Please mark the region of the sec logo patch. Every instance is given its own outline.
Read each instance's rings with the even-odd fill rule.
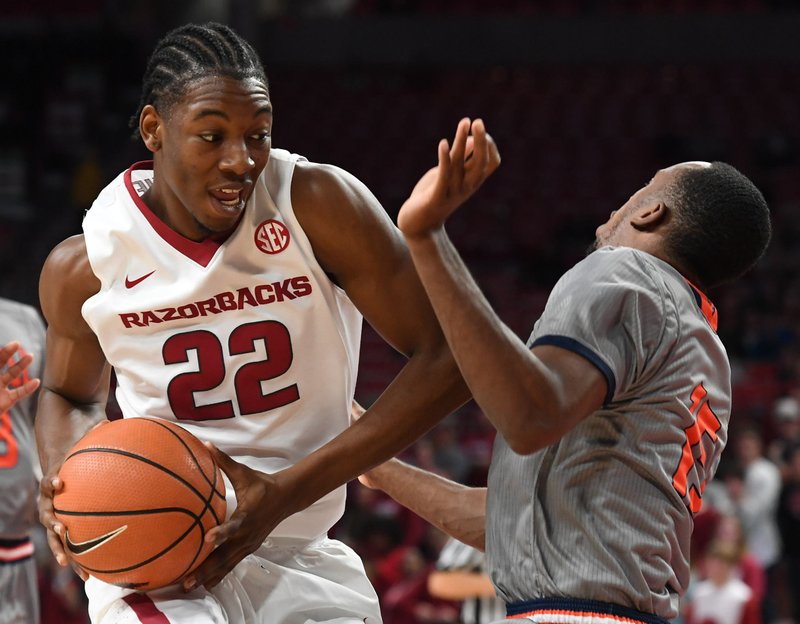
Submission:
[[[275,254],[284,250],[288,247],[290,240],[290,236],[288,228],[282,223],[276,220],[271,219],[263,222],[256,228],[254,236],[255,243],[259,250],[268,254]]]

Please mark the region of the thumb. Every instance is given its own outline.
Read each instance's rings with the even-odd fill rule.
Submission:
[[[204,442],[204,444],[210,452],[212,457],[216,463],[227,476],[232,477],[244,468],[241,464],[237,462],[224,452],[220,450],[211,442]]]

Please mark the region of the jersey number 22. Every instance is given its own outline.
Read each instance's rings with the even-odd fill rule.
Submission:
[[[163,360],[167,365],[189,362],[189,351],[196,351],[198,370],[179,374],[170,381],[167,390],[168,400],[176,418],[186,420],[214,420],[231,418],[236,415],[233,402],[228,400],[202,405],[196,405],[195,393],[211,390],[222,384],[226,377],[225,350],[231,355],[254,353],[258,342],[263,342],[267,355],[266,359],[243,364],[234,373],[235,397],[241,416],[267,411],[298,400],[299,396],[297,385],[293,384],[265,394],[262,389],[262,382],[276,378],[288,371],[293,359],[293,354],[290,336],[287,327],[276,321],[260,321],[239,326],[233,330],[225,346],[214,333],[204,330],[196,330],[171,336],[165,343],[163,349]]]

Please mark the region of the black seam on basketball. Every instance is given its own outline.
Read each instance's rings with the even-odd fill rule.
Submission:
[[[192,458],[198,470],[208,485],[212,486],[212,493],[223,499],[225,498],[224,490],[222,493],[217,492],[216,487],[219,469],[217,464],[213,457],[211,457],[213,468],[213,483],[209,478],[204,471],[199,461],[194,453],[182,437],[168,426],[156,419],[143,418],[142,420],[149,422],[164,429],[179,440]],[[187,431],[186,431],[187,434],[194,435]]]
[[[221,499],[225,499],[225,490],[224,481],[222,484],[222,492],[217,492],[216,486],[218,480],[221,475],[221,470],[212,456],[212,462],[214,466],[214,481],[212,489],[212,493],[218,495]]]
[[[142,462],[152,466],[171,476],[188,488],[202,501],[205,501],[205,497],[201,492],[185,479],[176,473],[148,458],[135,453],[119,449],[115,449],[100,447],[89,447],[78,450],[70,455],[65,462],[76,455],[93,452],[115,454],[125,456]]]
[[[142,419],[164,429],[176,438],[184,447],[192,458],[196,467],[208,485],[212,485],[212,482],[203,470],[198,459],[192,450],[181,436],[168,426],[156,420],[150,419]],[[216,464],[214,464],[215,472],[216,473]],[[194,435],[187,431],[186,431],[187,434]],[[212,465],[213,463],[213,457],[212,459]],[[216,479],[216,474],[215,475],[215,481]]]
[[[149,559],[126,568],[108,570],[88,567],[82,562],[78,562],[81,567],[88,572],[93,572],[103,574],[112,574],[131,571],[142,567],[167,553],[179,543],[196,527],[200,529],[200,538],[194,554],[191,559],[181,572],[174,577],[168,584],[172,584],[184,576],[193,566],[202,552],[206,534],[206,529],[201,520],[205,510],[198,515],[184,508],[175,508],[169,507],[144,510],[136,510],[112,512],[77,512],[54,509],[55,513],[71,516],[127,516],[146,515],[152,513],[177,512],[186,514],[193,518],[193,522],[181,536],[159,553]],[[148,585],[149,582],[133,584],[132,588]]]
[[[177,580],[181,578],[190,570],[191,570],[200,555],[202,551],[205,540],[206,533],[204,525],[202,523],[198,523],[201,533],[199,544],[198,548],[196,550],[194,555],[191,560],[180,574],[175,577],[172,582],[176,582]]]
[[[195,527],[199,527],[201,533],[199,543],[200,545],[195,555],[192,559],[192,563],[188,565],[180,575],[176,576],[174,580],[181,578],[191,567],[202,549],[205,537],[205,529],[197,516],[185,509],[181,508],[167,508],[166,511],[171,511],[182,512],[194,518],[193,524],[181,535],[161,551],[149,558],[134,565],[123,568],[113,569],[107,569],[91,568],[80,562],[81,567],[87,571],[102,574],[116,574],[131,571],[142,567],[152,562],[161,557],[177,546]],[[92,515],[87,512],[85,515]]]
[[[54,512],[59,514],[71,516],[113,517],[131,515],[146,515],[155,513],[176,512],[174,511],[185,513],[198,520],[202,517],[202,512],[198,514],[184,507],[173,507],[151,508],[143,509],[94,511],[59,509],[54,507]]]

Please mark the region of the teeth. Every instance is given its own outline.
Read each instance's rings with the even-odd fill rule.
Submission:
[[[235,207],[239,205],[241,201],[240,190],[237,189],[221,188],[218,191],[222,194],[229,196],[231,198],[225,200],[219,199],[220,203],[228,207]]]

